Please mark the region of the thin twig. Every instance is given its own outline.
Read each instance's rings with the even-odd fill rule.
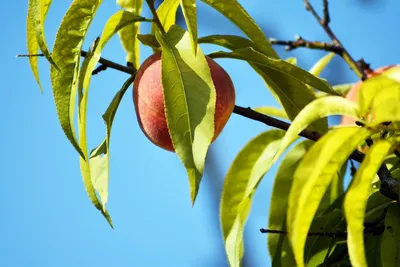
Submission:
[[[134,74],[136,71],[136,69],[132,67],[127,67],[104,58],[100,57],[99,62],[101,64],[105,67],[102,68],[111,68],[129,74]],[[20,54],[15,57],[44,57],[44,54]],[[81,56],[84,57],[88,56],[87,55],[87,52],[82,50],[81,52]],[[97,69],[95,69],[92,74],[94,75],[98,73],[100,71]]]
[[[276,45],[284,45],[286,51],[290,51],[301,47],[312,49],[327,51],[333,52],[341,56],[343,53],[343,49],[340,45],[323,42],[315,41],[308,41],[302,38],[303,37],[299,37],[294,41],[287,41],[272,39],[269,40],[271,44]]]
[[[157,14],[155,7],[155,1],[153,0],[146,0],[147,3],[153,16],[153,20],[156,25],[163,35],[166,33],[164,28],[163,27]]]
[[[323,0],[323,23],[324,25],[328,25],[330,23],[330,19],[329,6],[328,0]]]
[[[310,3],[309,0],[304,0],[306,10],[312,13],[312,14],[333,42],[333,44],[337,44],[343,48],[343,56],[342,54],[343,59],[347,62],[351,69],[364,81],[367,77],[365,71],[361,68],[344,47],[342,44],[333,32],[330,27],[329,24],[330,19],[328,5],[328,0],[324,0],[324,18],[326,19],[321,19],[321,18]]]
[[[316,236],[322,237],[339,238],[346,238],[347,236],[347,232],[345,231],[339,231],[337,232],[310,232],[306,235],[309,237]],[[376,225],[369,227],[365,227],[364,232],[364,234],[380,235],[384,230],[385,229],[383,225]],[[262,233],[271,234],[288,235],[287,231],[278,230],[268,229],[261,228],[260,231]]]

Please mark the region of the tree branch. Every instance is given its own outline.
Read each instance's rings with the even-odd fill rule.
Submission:
[[[333,42],[333,44],[339,45],[343,50],[342,58],[343,56],[343,58],[354,72],[359,76],[361,80],[366,80],[367,76],[364,69],[362,69],[360,65],[356,62],[344,47],[342,44],[333,32],[329,26],[330,18],[328,6],[328,0],[323,0],[323,9],[324,17],[322,20],[321,18],[310,3],[309,0],[304,0],[306,10],[312,13],[312,14]]]
[[[287,41],[272,39],[269,40],[271,44],[276,45],[284,45],[286,51],[290,51],[301,47],[318,50],[333,52],[341,56],[342,56],[344,51],[342,47],[340,45],[323,42],[315,41],[308,41],[302,38],[303,37],[299,37],[294,41]]]
[[[147,3],[153,16],[153,20],[157,27],[164,36],[166,33],[164,28],[159,18],[155,8],[155,1],[153,0],[146,0]]]

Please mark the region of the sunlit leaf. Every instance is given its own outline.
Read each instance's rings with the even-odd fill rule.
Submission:
[[[251,200],[255,190],[263,177],[272,165],[272,158],[280,144],[280,141],[285,132],[278,130],[273,130],[262,133],[253,139],[239,152],[231,166],[225,179],[220,208],[220,216],[227,255],[231,266],[239,267],[240,259],[243,252],[243,230],[250,208]]]
[[[54,97],[58,116],[62,129],[71,143],[83,158],[84,154],[78,144],[74,129],[74,116],[76,93],[80,62],[80,55],[83,42],[93,17],[102,1],[100,0],[74,0],[65,15],[58,30],[53,49],[53,59],[60,70],[51,65],[51,79]]]
[[[84,81],[83,77],[90,63],[91,59],[94,56],[93,51],[98,43],[94,42],[92,49],[88,52],[87,56],[84,60],[82,65],[78,87],[78,126],[80,139],[79,140],[79,145],[84,156],[80,156],[80,166],[83,182],[86,190],[91,201],[96,208],[101,211],[103,215],[109,223],[111,227],[113,227],[111,219],[104,205],[103,206],[97,196],[93,183],[91,176],[91,172],[88,157],[87,139],[86,130],[86,121],[88,98],[88,85],[84,85]]]
[[[382,237],[381,248],[381,255],[380,259],[381,261],[382,267],[395,267],[400,266],[400,242],[399,244],[400,236],[400,206],[397,204],[391,204],[388,209],[385,220],[385,230]]]
[[[284,60],[271,58],[264,55],[251,48],[243,48],[237,49],[231,52],[216,52],[209,55],[214,58],[233,58],[247,61],[282,73],[310,86],[321,91],[336,95],[337,94],[326,81],[322,79],[315,76],[309,72],[300,68],[295,65],[288,62]]]
[[[287,210],[288,198],[293,179],[293,174],[301,160],[314,142],[306,140],[300,143],[290,150],[280,165],[275,178],[272,193],[271,201],[269,205],[270,209],[269,214],[269,218],[268,229],[281,230],[286,230],[285,219]],[[283,262],[289,259],[284,258],[293,258],[291,251],[286,251],[281,248],[277,248],[279,243],[283,244],[283,239],[287,239],[287,236],[270,234],[267,236],[268,240],[268,247],[271,258],[273,258],[275,262],[279,261]]]
[[[362,141],[372,134],[371,130],[365,128],[351,127],[339,128],[327,133],[308,151],[296,170],[294,174],[293,182],[289,197],[287,224],[289,235],[289,239],[292,245],[294,255],[298,266],[304,266],[304,252],[306,240],[313,218],[319,206],[320,202],[327,190],[333,178],[350,155]]]
[[[124,84],[121,89],[117,92],[103,116],[103,119],[106,125],[106,137],[99,146],[94,149],[90,154],[90,165],[91,177],[94,187],[99,194],[104,208],[108,200],[108,192],[109,170],[109,162],[110,154],[109,150],[110,142],[111,132],[113,121],[119,105],[125,93],[130,87],[134,79],[134,76],[131,76]]]
[[[257,107],[252,110],[254,110],[260,113],[270,116],[277,117],[283,119],[288,119],[288,117],[285,111],[279,108],[270,106],[263,106],[261,107]]]
[[[371,189],[371,182],[385,158],[385,157],[389,152],[393,144],[388,140],[379,140],[371,146],[369,151],[356,173],[349,188],[345,198],[344,205],[345,214],[347,222],[348,242],[348,246],[350,259],[353,266],[368,266],[365,258],[364,239],[364,221],[367,202]]]
[[[180,5],[181,5],[184,16],[188,29],[191,38],[192,48],[195,54],[197,50],[197,26],[196,5],[196,0],[180,0]]]
[[[271,93],[282,106],[290,119],[293,120],[304,107],[311,102],[316,99],[314,92],[305,84],[297,79],[295,79],[279,71],[251,62],[247,61],[252,68],[261,76],[268,86]],[[199,38],[199,43],[208,43],[222,46],[231,50],[235,50],[243,48],[247,48],[251,47],[257,49],[252,41],[239,36],[229,35],[213,35]],[[326,131],[328,127],[327,119],[323,119],[313,123],[310,127],[310,130],[318,131],[322,133]]]
[[[258,50],[264,54],[273,58],[279,58],[278,54],[276,53],[260,28],[245,10],[239,3],[237,0],[224,1],[212,0],[201,0],[212,7],[218,11],[240,28],[254,43]]]
[[[373,114],[373,118],[371,118],[374,124],[379,124],[385,122],[396,122],[400,121],[400,83],[396,84],[396,85],[385,88],[381,91],[376,94],[372,102],[371,109],[371,113]]]
[[[190,192],[192,203],[195,201],[203,171],[205,158],[210,144],[214,135],[214,120],[216,97],[216,93],[208,65],[206,59],[199,46],[196,54],[192,51],[189,34],[178,26],[174,25],[170,29],[166,35],[162,37],[157,31],[156,36],[163,49],[162,56],[162,78],[167,124],[175,151],[186,168],[189,179],[190,187]]]
[[[118,33],[120,39],[124,49],[127,54],[126,57],[126,61],[132,63],[134,68],[138,69],[140,62],[140,48],[137,36],[140,32],[139,23],[135,23],[127,26],[121,29]],[[117,4],[122,8],[138,16],[140,15],[142,8],[143,0],[117,0]]]
[[[166,32],[170,29],[171,26],[175,24],[176,18],[176,14],[180,1],[181,0],[164,0],[160,5],[157,10],[157,14],[161,23],[163,27]],[[154,34],[157,27],[153,22],[152,29],[152,33]]]
[[[292,143],[298,138],[298,134],[314,121],[318,119],[332,115],[346,115],[354,117],[358,117],[359,111],[357,104],[353,102],[342,97],[334,96],[329,96],[317,99],[305,107],[299,114],[292,123],[287,132],[282,142],[282,145],[274,159],[275,162],[282,154],[288,146]]]
[[[354,85],[354,83],[345,83],[347,84],[343,84],[333,85],[332,87],[333,89],[338,95],[345,96],[350,90]],[[324,92],[316,92],[316,96],[319,97],[323,97],[328,95],[330,95]]]
[[[33,55],[38,53],[40,47],[42,51],[49,61],[49,62],[53,62],[50,54],[48,50],[44,34],[44,23],[49,9],[51,4],[52,0],[29,0],[28,7],[28,11],[26,25],[26,30],[27,46],[28,54]],[[29,61],[32,71],[37,82],[40,88],[41,93],[43,91],[39,76],[38,69],[38,57],[34,56],[29,57]]]
[[[315,63],[313,67],[311,68],[309,72],[314,75],[319,77],[322,72],[330,62],[333,58],[335,55],[335,53],[329,53],[323,57]]]

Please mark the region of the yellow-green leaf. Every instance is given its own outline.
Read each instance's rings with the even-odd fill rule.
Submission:
[[[74,0],[65,14],[57,33],[53,49],[53,59],[59,68],[59,70],[52,64],[50,69],[53,92],[59,121],[64,132],[71,143],[78,152],[84,157],[81,149],[78,144],[74,129],[74,118],[75,102],[78,79],[80,63],[80,55],[83,42],[93,17],[102,1],[100,0]]]
[[[377,93],[373,99],[371,107],[371,112],[373,115],[373,119],[372,117],[373,124],[379,124],[385,122],[396,122],[400,121],[400,82],[392,86],[385,88],[381,91],[377,92]]]
[[[140,42],[145,45],[149,46],[155,50],[159,50],[161,51],[160,45],[157,40],[153,34],[138,34],[137,37]]]
[[[279,58],[278,54],[276,53],[260,28],[245,10],[239,3],[237,0],[224,1],[214,0],[201,0],[218,11],[222,14],[237,26],[253,41],[255,45],[258,49],[257,50],[264,54],[273,58]]]
[[[124,49],[127,54],[126,57],[126,61],[132,63],[135,68],[139,68],[140,62],[140,48],[139,43],[137,36],[140,32],[139,23],[135,23],[127,26],[121,29],[118,33],[121,42]],[[117,4],[122,8],[138,16],[140,15],[142,8],[143,0],[117,0]]]
[[[388,140],[379,140],[373,144],[365,158],[361,164],[347,192],[344,203],[344,209],[347,222],[348,242],[348,249],[351,262],[353,266],[367,266],[365,255],[364,242],[364,220],[368,197],[371,191],[371,183],[380,166],[393,145],[393,143]]]
[[[180,2],[189,33],[191,38],[192,48],[194,52],[195,54],[197,50],[197,26],[196,5],[196,0],[180,0]]]
[[[270,205],[268,229],[281,230],[286,230],[285,219],[287,210],[288,198],[293,179],[293,174],[301,160],[314,142],[307,140],[298,144],[292,149],[288,153],[280,165],[275,178]],[[271,258],[273,258],[277,261],[285,261],[284,257],[290,257],[291,251],[281,251],[281,249],[277,249],[279,242],[283,243],[281,239],[286,238],[282,235],[278,235],[270,234],[267,236],[268,240],[268,247]]]
[[[121,89],[117,92],[106,111],[102,116],[104,121],[106,125],[106,136],[102,143],[90,152],[90,169],[91,179],[94,187],[99,194],[104,210],[106,204],[108,200],[108,192],[109,170],[109,162],[110,154],[109,150],[110,142],[111,132],[113,121],[119,105],[125,93],[130,87],[134,80],[134,76],[131,76],[124,84]]]
[[[284,60],[271,58],[266,56],[250,47],[237,49],[231,52],[216,52],[209,55],[214,58],[233,58],[247,61],[282,73],[310,86],[318,90],[332,94],[337,95],[337,94],[327,82],[326,80],[320,78],[315,76],[308,71],[304,70],[299,67]]]
[[[33,55],[39,52],[39,46],[49,62],[53,62],[50,54],[48,50],[45,38],[44,31],[44,23],[49,9],[51,4],[52,0],[29,0],[28,5],[28,11],[26,25],[26,30],[27,46],[28,54]],[[41,93],[43,91],[39,76],[38,69],[38,57],[34,56],[29,57],[29,61],[32,71],[37,82],[40,88]]]
[[[400,238],[400,206],[396,203],[392,203],[389,207],[386,214],[385,223],[385,230],[382,237],[381,246],[381,261],[382,267],[395,267],[400,266],[400,246],[399,242]]]
[[[112,228],[113,227],[111,219],[105,207],[105,203],[101,203],[98,198],[93,184],[89,162],[87,143],[86,124],[88,97],[89,90],[88,89],[88,84],[84,84],[84,76],[89,65],[92,57],[94,56],[92,48],[88,53],[86,58],[84,59],[81,70],[78,88],[78,117],[79,141],[79,145],[84,156],[80,156],[80,166],[83,182],[86,190],[91,201],[96,208],[101,211],[103,215],[107,220]],[[98,43],[95,41],[93,49],[94,49]]]
[[[285,110],[290,120],[293,120],[304,107],[311,102],[316,99],[314,92],[306,84],[283,73],[252,62],[247,61],[250,66],[261,76],[268,86],[269,89],[272,94]],[[231,50],[236,50],[242,48],[250,48],[258,49],[253,42],[243,37],[231,35],[212,35],[200,38],[199,39],[199,43],[208,43],[222,46]],[[310,130],[318,131],[322,133],[326,131],[328,127],[327,119],[316,121],[310,128]]]
[[[345,115],[354,117],[358,117],[359,112],[358,105],[355,103],[342,97],[334,96],[329,96],[322,98],[320,98],[312,102],[303,109],[294,120],[286,133],[284,138],[282,142],[282,145],[274,158],[274,162],[279,158],[288,146],[292,143],[298,138],[298,134],[314,121],[332,115]]]
[[[175,24],[176,18],[176,14],[180,1],[181,0],[164,0],[160,5],[157,10],[157,14],[161,23],[163,27],[166,32],[170,29],[171,26]],[[153,23],[152,28],[152,33],[154,34],[157,27],[155,23]]]
[[[225,180],[220,207],[220,216],[227,255],[230,265],[239,267],[243,248],[242,242],[243,230],[250,208],[252,197],[256,189],[262,178],[272,165],[272,158],[280,144],[281,139],[285,132],[278,130],[271,130],[263,133],[251,140],[239,153],[231,165]]]
[[[191,199],[193,204],[196,198],[204,167],[204,163],[206,155],[214,134],[214,119],[216,99],[216,91],[211,76],[209,68],[205,56],[198,45],[196,55],[191,48],[190,38],[188,33],[178,26],[173,25],[164,37],[156,31],[156,37],[162,47],[162,78],[166,118],[173,145],[176,152],[186,169],[189,178]]]
[[[335,55],[335,53],[329,53],[323,57],[315,63],[313,67],[311,68],[309,72],[314,75],[319,77],[322,72],[333,58]]]
[[[261,107],[257,107],[252,110],[254,110],[260,113],[267,115],[284,119],[289,119],[285,111],[279,108],[270,106],[263,106]]]
[[[349,127],[345,128],[339,128],[327,133],[319,140],[311,148],[300,163],[294,174],[293,182],[289,197],[287,224],[290,239],[297,264],[300,267],[304,266],[304,252],[306,240],[313,218],[325,193],[333,178],[353,151],[365,139],[372,134],[371,130],[355,127]]]

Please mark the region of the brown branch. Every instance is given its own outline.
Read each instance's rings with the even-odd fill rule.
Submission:
[[[342,47],[340,45],[323,42],[315,41],[308,41],[302,38],[303,37],[299,37],[294,41],[287,41],[272,39],[269,40],[271,44],[276,45],[284,45],[286,51],[290,51],[301,47],[318,50],[333,52],[341,56],[342,56],[344,51]]]
[[[328,0],[323,0],[324,7],[323,10],[324,14],[324,18],[322,20],[321,18],[310,3],[309,0],[304,0],[306,10],[312,13],[312,14],[333,42],[333,44],[339,45],[343,50],[342,58],[343,56],[343,58],[354,72],[363,80],[364,80],[368,77],[367,76],[364,69],[362,69],[360,65],[355,61],[342,44],[333,32],[329,25],[330,19],[328,5]]]
[[[103,67],[98,67],[101,68],[109,68],[113,69],[129,74],[134,74],[136,71],[136,69],[132,67],[127,67],[101,57],[100,56],[99,63],[103,65]],[[20,54],[16,56],[19,57],[44,57],[44,54]],[[88,56],[87,55],[87,52],[82,50],[81,52],[81,56],[84,57]],[[97,69],[93,71],[93,75],[97,74],[100,71]]]
[[[153,0],[146,0],[147,3],[153,16],[153,20],[157,27],[164,36],[166,33],[164,28],[163,27],[162,23],[161,23],[155,8],[155,1]]]
[[[341,231],[339,232],[310,232],[306,235],[309,237],[316,236],[322,237],[339,238],[346,238],[347,236],[347,232],[345,231]],[[364,234],[380,235],[384,232],[385,228],[383,225],[375,225],[377,226],[366,227],[364,230]],[[287,231],[278,230],[268,229],[261,228],[260,231],[262,233],[271,234],[288,235]]]

